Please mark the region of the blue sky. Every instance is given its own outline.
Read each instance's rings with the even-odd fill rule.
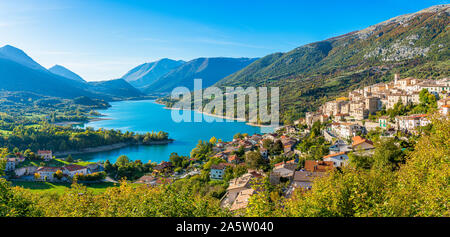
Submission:
[[[433,5],[449,3],[442,0],[400,0],[396,1],[382,0],[366,1],[333,1],[243,0],[200,0],[192,1],[158,0],[107,0],[0,0],[0,46],[8,44],[21,48],[39,63],[46,67],[59,64],[67,67],[89,81],[119,78],[134,66],[163,58],[189,60],[199,57],[261,57],[274,52],[285,52],[301,45],[358,30],[402,14],[411,13]]]

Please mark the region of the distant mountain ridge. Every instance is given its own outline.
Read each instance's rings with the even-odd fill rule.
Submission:
[[[143,97],[142,93],[123,80],[119,83],[115,82],[107,83],[106,82],[89,84],[68,69],[61,67],[51,68],[51,71],[46,69],[36,62],[23,51],[10,45],[0,48],[0,90],[7,91],[20,91],[36,93],[46,96],[51,96],[65,98],[76,98],[82,96],[93,98],[108,100],[108,101],[121,99]]]
[[[162,94],[170,92],[174,88],[180,86],[187,87],[193,90],[193,80],[199,78],[203,79],[203,86],[207,87],[212,85],[222,78],[235,72],[243,68],[257,59],[246,58],[227,58],[223,57],[213,58],[199,58],[187,62],[168,59],[162,59],[155,62],[142,64],[132,69],[121,78],[107,81],[91,82],[87,82],[81,77],[64,66],[56,65],[48,69],[48,70],[29,57],[24,51],[9,45],[0,48],[0,90],[7,91],[20,91],[36,93],[46,96],[52,96],[64,98],[74,98],[82,96],[101,99],[109,101],[130,98],[137,98],[145,96],[145,94]],[[141,88],[142,92],[136,88]]]
[[[400,73],[402,77],[411,76],[421,78],[441,78],[449,76],[450,54],[449,46],[450,38],[448,27],[450,23],[450,4],[430,7],[419,12],[396,17],[363,30],[353,32],[340,36],[302,46],[286,53],[277,53],[265,56],[239,71],[226,77],[214,85],[219,87],[234,86],[271,86],[280,88],[280,109],[281,121],[295,119],[303,116],[305,112],[315,110],[324,102],[332,98],[345,95],[349,91],[362,86],[384,81],[392,80],[394,73]]]
[[[166,59],[166,58],[158,61],[149,63],[145,63],[134,68],[125,74],[122,78],[137,88],[142,88],[149,85],[163,76],[169,72],[173,69],[178,67],[185,63],[185,62],[181,60],[175,61],[177,60]]]
[[[115,80],[101,81],[89,82],[89,85],[93,86],[93,88],[95,88],[97,92],[103,93],[108,95],[112,98],[120,99],[121,98],[128,98],[144,96],[144,94],[124,80],[122,79],[113,79]]]
[[[47,71],[33,69],[18,63],[14,61],[3,58],[0,58],[0,89],[7,91],[25,91],[32,92],[44,95],[66,98],[72,98],[82,96],[95,97],[94,93],[88,90],[88,85],[51,73]]]
[[[46,71],[46,69],[36,62],[23,51],[10,45],[5,45],[4,47],[0,48],[0,58],[2,58],[10,60],[30,68],[33,69],[44,71]]]
[[[203,79],[203,87],[209,87],[224,77],[242,69],[256,60],[255,58],[235,58],[217,57],[215,58],[200,58],[189,61],[174,69],[151,84],[142,89],[144,93],[153,93],[168,92],[177,87],[186,87],[192,90],[193,88],[193,79]]]
[[[68,69],[60,65],[56,65],[48,69],[51,72],[57,75],[59,75],[76,81],[83,82],[85,83],[86,81],[81,77],[75,73]]]

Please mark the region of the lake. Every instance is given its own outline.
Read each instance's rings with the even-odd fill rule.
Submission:
[[[171,115],[172,110],[165,109],[163,105],[158,104],[153,100],[145,100],[143,101],[129,101],[111,102],[112,107],[106,110],[99,110],[100,113],[104,114],[106,120],[94,121],[88,123],[83,126],[87,127],[113,129],[118,129],[124,132],[129,131],[140,133],[155,131],[164,131],[169,133],[169,137],[176,140],[172,143],[167,145],[137,146],[133,146],[110,151],[86,154],[73,157],[95,162],[108,160],[114,163],[120,155],[126,155],[132,160],[140,160],[145,163],[149,161],[155,162],[168,161],[169,157],[172,152],[176,152],[180,155],[189,155],[191,150],[195,147],[199,140],[208,140],[212,137],[226,141],[231,141],[236,133],[247,133],[251,135],[257,133],[261,133],[261,128],[248,125],[244,122],[226,120],[227,122],[194,122],[182,122],[178,123],[173,121]],[[213,117],[192,111],[192,117],[193,119],[194,113],[211,119]]]

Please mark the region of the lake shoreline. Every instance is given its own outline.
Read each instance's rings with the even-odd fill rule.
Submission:
[[[154,103],[165,106],[164,107],[164,109],[171,110],[180,110],[189,111],[193,111],[210,116],[230,120],[241,122],[245,122],[247,125],[256,127],[265,128],[272,128],[272,126],[268,125],[264,125],[248,122],[244,119],[236,118],[229,117],[221,115],[213,114],[207,112],[196,110],[183,109],[177,108],[173,108],[167,107],[167,105],[160,103],[155,100]]]
[[[207,122],[203,119],[201,123],[188,122],[184,123],[175,122],[172,117],[170,110],[166,110],[164,105],[160,105],[154,100],[146,100],[142,101],[130,102],[125,101],[121,102],[115,102],[111,104],[114,109],[108,112],[103,110],[98,112],[108,115],[100,118],[110,118],[105,121],[99,121],[85,124],[84,127],[111,129],[141,133],[157,129],[168,132],[171,138],[176,140],[174,142],[166,145],[145,146],[131,145],[128,147],[122,144],[114,147],[105,147],[100,150],[75,150],[71,153],[76,154],[89,152],[89,154],[81,155],[75,155],[74,157],[90,161],[106,161],[115,162],[120,155],[127,155],[130,160],[139,160],[146,162],[150,160],[158,162],[167,161],[172,153],[176,153],[184,156],[188,156],[199,140],[206,141],[212,137],[216,137],[227,141],[232,140],[235,133],[261,134],[261,128],[254,126],[250,126],[242,122],[232,122],[232,119],[222,123],[218,122]],[[67,155],[67,151],[63,153],[57,155]]]
[[[53,125],[60,126],[71,126],[75,125],[84,124],[91,122],[106,120],[110,120],[110,118],[102,118],[103,115],[100,115],[102,116],[90,118],[84,121],[69,121],[59,122],[53,123]]]
[[[80,155],[94,153],[101,152],[110,151],[127,147],[136,145],[139,146],[143,146],[162,145],[166,145],[171,143],[175,140],[173,139],[167,139],[169,140],[159,141],[153,141],[149,143],[145,144],[139,143],[141,144],[129,143],[116,143],[114,144],[95,147],[84,148],[80,150],[75,150],[60,152],[55,152],[54,155],[56,157],[62,157],[70,155]]]

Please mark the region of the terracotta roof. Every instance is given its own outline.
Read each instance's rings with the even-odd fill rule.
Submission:
[[[225,163],[221,163],[219,164],[215,164],[211,165],[211,169],[213,169],[222,170],[226,168],[226,167]]]
[[[53,152],[49,150],[38,150],[38,154],[49,154]]]
[[[361,144],[363,143],[367,143],[371,145],[373,145],[373,142],[367,139],[363,138],[359,136],[356,136],[352,138],[353,141],[352,146],[356,146]]]
[[[172,163],[170,162],[161,162],[160,164],[154,167],[154,170],[160,171],[170,167],[172,167]]]
[[[40,167],[35,171],[40,172],[56,172],[58,170],[62,170],[62,168],[60,167]]]
[[[355,146],[361,145],[359,144],[367,143],[373,146],[373,142],[369,140],[365,139],[360,141],[359,141],[352,144],[353,148]]]
[[[147,175],[146,175],[144,176],[143,176],[136,181],[136,183],[149,183],[155,181],[156,179],[155,177]]]
[[[395,117],[398,119],[404,120],[417,119],[424,118],[428,116],[427,114],[417,114],[417,115],[401,116]]]
[[[324,159],[327,158],[333,157],[346,154],[346,152],[338,152],[340,153],[331,154],[323,157]]]
[[[419,114],[417,115],[412,115],[409,117],[416,118],[421,118],[429,116],[426,114]]]
[[[88,168],[87,167],[74,164],[70,164],[72,165],[67,165],[62,168],[64,168],[68,170],[69,171],[73,171],[80,170]]]
[[[365,139],[360,136],[354,136],[356,137],[352,137],[352,141],[354,142],[358,142],[364,140],[362,139]]]
[[[334,169],[334,163],[331,161],[322,161],[306,160],[305,163],[305,169],[306,171],[315,172],[326,172],[326,171]]]
[[[284,162],[279,162],[281,163],[278,163],[274,165],[275,167],[280,166],[284,164]]]
[[[228,157],[228,161],[233,161],[237,160],[237,155],[232,155]]]
[[[294,174],[294,176],[293,181],[302,182],[309,182],[313,180],[314,178],[318,177],[322,177],[327,173],[322,172],[318,172],[300,171],[296,171]]]
[[[231,207],[230,210],[233,211],[241,209],[246,208],[249,202],[250,197],[255,193],[255,190],[250,188],[251,189],[246,189],[241,191],[236,198]]]

